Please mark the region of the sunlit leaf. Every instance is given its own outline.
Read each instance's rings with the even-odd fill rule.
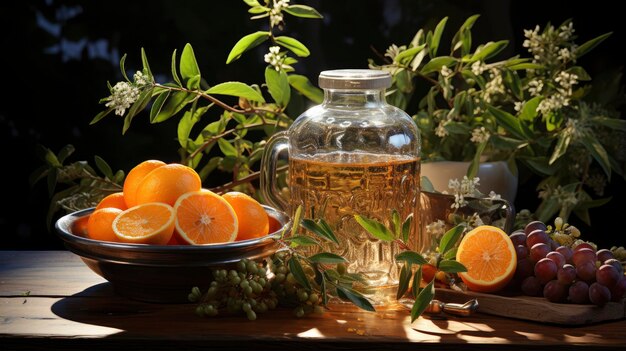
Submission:
[[[370,219],[363,217],[359,215],[355,215],[354,217],[357,222],[370,234],[376,238],[380,240],[386,241],[390,241],[394,239],[393,233],[381,223],[375,220]]]
[[[288,105],[290,98],[291,88],[288,81],[287,75],[283,70],[276,71],[273,66],[267,66],[265,70],[265,78],[270,94],[279,106],[284,107]]]
[[[403,251],[395,257],[396,261],[404,261],[408,263],[419,265],[428,264],[428,262],[423,256],[416,252],[412,251]]]
[[[324,98],[324,94],[321,89],[317,88],[311,83],[307,77],[297,74],[290,74],[288,78],[289,80],[289,84],[301,94],[305,96],[310,100],[317,104],[321,103]]]
[[[257,91],[251,87],[246,84],[239,82],[232,81],[230,82],[226,82],[216,85],[212,87],[205,92],[208,94],[213,94],[234,96],[239,97],[243,97],[249,100],[257,101],[261,102],[265,102],[265,100],[261,94]]]
[[[338,285],[336,286],[337,294],[342,300],[349,301],[358,307],[366,311],[375,312],[373,305],[361,294],[356,291],[349,288]]]
[[[231,50],[226,61],[227,64],[241,57],[244,52],[253,48],[259,45],[265,41],[269,39],[270,32],[259,31],[245,36],[240,39]]]
[[[448,259],[443,259],[445,260],[440,261],[438,266],[437,268],[441,271],[445,272],[446,273],[452,273],[467,272],[467,268],[464,265],[457,261]]]
[[[308,257],[309,260],[316,263],[329,264],[334,264],[343,263],[347,262],[347,260],[341,256],[332,253],[326,252],[322,252]]]
[[[287,7],[282,10],[296,17],[307,18],[324,18],[317,10],[312,7],[304,5],[298,4],[294,4]]]
[[[434,284],[435,279],[433,279],[426,287],[421,290],[416,298],[411,310],[411,322],[414,322],[429,306],[434,297],[435,293]]]
[[[461,225],[457,225],[445,233],[442,237],[440,241],[439,250],[440,253],[445,253],[455,245],[463,232],[465,227]]]
[[[291,37],[285,36],[274,37],[275,42],[279,45],[284,47],[288,49],[298,56],[301,57],[306,57],[310,55],[310,51],[306,46],[299,41]]]
[[[111,168],[106,161],[99,156],[95,155],[94,157],[95,161],[95,163],[97,167],[103,175],[109,179],[113,179],[113,173]]]
[[[592,39],[588,41],[577,47],[576,52],[575,50],[576,58],[578,59],[590,51],[605,40],[610,36],[612,35],[612,32],[609,32]]]
[[[449,17],[444,17],[437,25],[433,33],[430,43],[429,48],[431,57],[436,57],[441,38],[442,35],[446,25],[448,18]]]

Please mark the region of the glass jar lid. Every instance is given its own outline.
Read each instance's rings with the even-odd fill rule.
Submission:
[[[319,76],[319,81],[318,81],[320,88],[325,89],[383,89],[388,88],[391,84],[392,79],[390,74],[387,72],[379,70],[363,69],[341,69],[335,70],[322,71]]]

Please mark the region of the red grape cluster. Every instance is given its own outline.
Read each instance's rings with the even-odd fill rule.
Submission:
[[[601,306],[610,301],[620,301],[626,293],[626,277],[621,263],[615,258],[610,250],[603,249],[596,251],[594,247],[587,243],[583,243],[573,248],[558,245],[550,236],[546,225],[538,220],[528,224],[524,229],[513,232],[510,237],[515,247],[518,261],[515,275],[511,285],[515,288],[520,288],[524,294],[531,296],[543,296],[552,302],[567,302],[579,304],[586,304],[590,303]]]

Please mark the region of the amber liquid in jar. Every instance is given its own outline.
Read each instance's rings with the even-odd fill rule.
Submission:
[[[381,241],[368,233],[353,219],[356,214],[377,220],[392,228],[390,221],[393,209],[397,210],[403,220],[413,214],[413,230],[408,243],[413,250],[420,246],[418,232],[419,224],[420,158],[391,155],[380,155],[361,153],[334,152],[309,159],[291,157],[289,169],[292,211],[300,204],[305,211],[303,218],[317,219],[322,217],[331,227],[341,244],[323,242],[323,248],[311,247],[310,254],[320,251],[333,252],[349,260],[348,271],[354,273],[360,273],[367,279],[367,286],[355,286],[367,295],[377,305],[387,305],[394,302],[398,283],[400,267],[395,261],[395,256],[402,251],[397,243]]]

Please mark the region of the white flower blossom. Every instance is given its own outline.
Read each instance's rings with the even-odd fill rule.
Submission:
[[[573,22],[569,22],[567,25],[563,25],[559,28],[560,32],[559,30],[558,36],[562,39],[566,41],[571,39],[572,36],[575,31],[573,27]]]
[[[518,102],[520,101],[516,101],[514,104],[514,110],[519,112],[520,111],[523,109],[525,102],[526,101]]]
[[[127,109],[138,99],[140,92],[139,88],[130,83],[126,82],[118,82],[111,90],[111,95],[105,99],[108,101],[104,106],[115,109],[115,114],[122,116]]]
[[[393,61],[398,54],[406,49],[406,46],[402,46],[398,47],[396,44],[392,44],[386,51],[387,52],[383,55],[387,57],[389,57]]]
[[[529,92],[531,96],[537,96],[541,94],[543,87],[543,81],[539,79],[534,79],[528,82],[528,92]]]
[[[273,46],[269,48],[269,53],[265,54],[264,57],[264,61],[274,67],[276,71],[278,71],[282,68],[288,68],[289,66],[285,64],[284,63],[285,56],[284,54],[280,54],[280,47],[278,46]]]
[[[472,132],[472,136],[470,140],[475,143],[479,144],[488,141],[490,137],[490,133],[486,130],[484,126],[479,127],[481,128],[475,128]]]
[[[426,230],[427,234],[431,236],[433,238],[438,238],[444,235],[446,231],[446,226],[444,221],[442,220],[438,220],[430,224],[426,225]]]
[[[479,61],[474,62],[471,66],[471,71],[476,75],[480,75],[487,69],[485,63],[479,60]]]
[[[435,133],[438,137],[442,138],[448,135],[448,132],[445,127],[446,121],[441,121],[435,129]]]
[[[443,77],[446,78],[452,75],[453,72],[445,65],[441,67],[441,71],[440,72]]]
[[[565,63],[569,61],[574,61],[574,55],[572,51],[569,50],[571,49],[565,48],[561,48],[558,52],[558,59],[561,61]]]
[[[449,181],[448,188],[452,190],[454,195],[455,200],[451,207],[458,209],[467,205],[467,200],[465,200],[465,197],[470,196],[475,196],[477,192],[476,188],[479,184],[480,179],[477,177],[470,179],[466,175],[459,183],[458,179],[450,179]]]
[[[135,85],[140,88],[150,84],[151,83],[147,76],[142,73],[141,71],[137,71],[133,76]]]
[[[502,94],[506,93],[505,87],[503,83],[503,79],[500,70],[492,68],[489,74],[490,80],[486,83],[485,88],[483,92],[483,98],[487,103],[491,102],[491,97],[495,95]]]
[[[560,87],[559,91],[565,95],[570,96],[572,95],[572,86],[578,84],[578,76],[572,73],[568,73],[562,70],[556,78],[555,77],[555,82],[559,83]]]
[[[280,24],[283,20],[283,16],[282,11],[283,9],[288,7],[289,5],[289,1],[291,0],[277,0],[279,1],[274,1],[272,9],[270,11],[270,22],[272,27]]]
[[[496,193],[492,190],[488,195],[488,198],[492,200],[502,200],[501,195]]]
[[[542,100],[537,107],[536,111],[540,113],[545,114],[549,113],[549,112],[557,110],[565,106],[569,106],[570,100],[568,97],[560,93],[556,93]]]

